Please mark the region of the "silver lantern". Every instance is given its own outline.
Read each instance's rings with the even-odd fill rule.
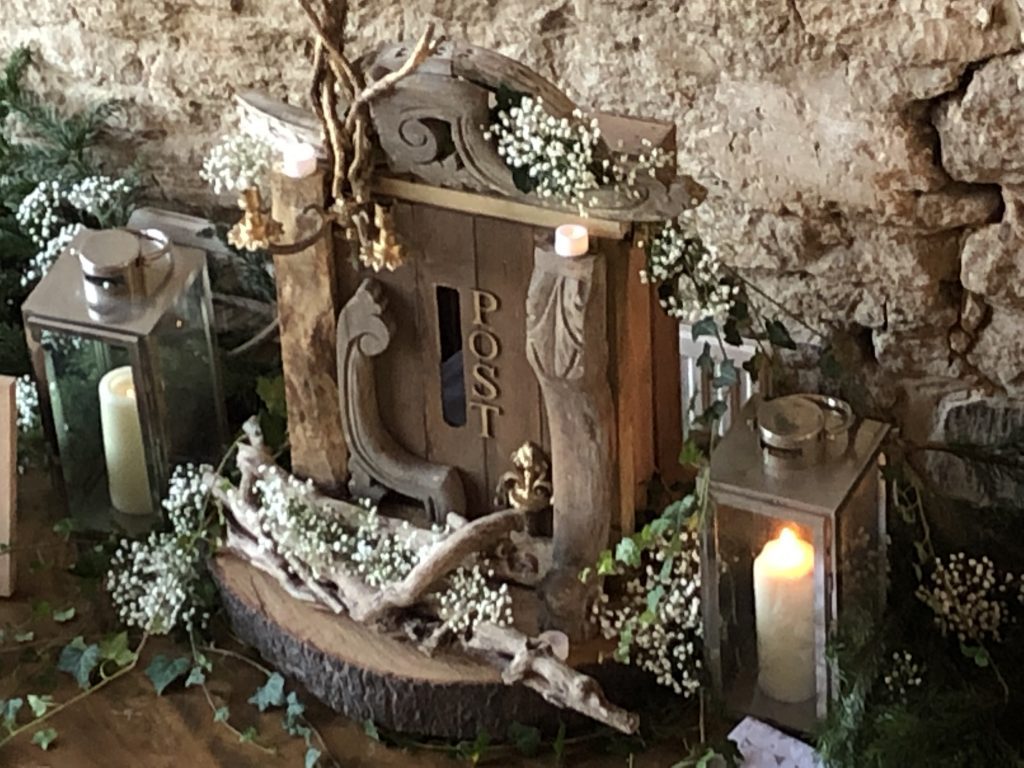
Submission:
[[[733,712],[759,718],[796,731],[810,731],[826,714],[834,684],[826,657],[827,643],[842,619],[871,618],[880,612],[884,598],[886,561],[885,486],[880,473],[881,449],[888,426],[875,421],[855,419],[847,403],[819,395],[792,395],[750,404],[713,452],[710,478],[715,510],[705,526],[702,553],[704,628],[708,668],[716,691]]]
[[[212,302],[204,252],[175,246],[159,231],[86,230],[76,237],[23,304],[24,321],[40,395],[43,421],[61,472],[63,488],[72,517],[85,528],[147,528],[157,519],[171,468],[175,463],[214,458],[224,444],[225,422],[221,383],[212,328]]]

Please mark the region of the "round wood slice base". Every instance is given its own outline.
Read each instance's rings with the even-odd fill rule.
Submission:
[[[280,671],[299,680],[311,693],[333,709],[357,721],[370,721],[394,731],[453,739],[471,739],[481,730],[503,737],[510,723],[517,722],[552,732],[562,720],[569,726],[583,721],[579,715],[561,711],[524,686],[504,686],[496,669],[461,655],[441,654],[429,658],[411,645],[380,634],[344,616],[334,615],[290,596],[273,578],[231,554],[217,555],[210,567],[220,589],[234,632]]]

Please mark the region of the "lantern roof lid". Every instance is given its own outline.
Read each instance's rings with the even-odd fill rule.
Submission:
[[[130,299],[124,298],[112,303],[110,311],[100,313],[87,297],[83,265],[80,254],[72,248],[65,249],[22,305],[22,316],[40,326],[57,326],[66,331],[100,336],[119,335],[130,338],[150,335],[175,302],[204,272],[206,253],[197,249],[173,246],[170,269],[160,287],[147,296]],[[119,238],[111,242],[116,247],[115,262],[128,242]],[[135,256],[146,247],[136,245]]]
[[[732,505],[758,504],[831,517],[841,508],[867,470],[875,466],[876,457],[889,428],[885,423],[869,420],[856,421],[849,431],[844,445],[837,444],[828,450],[819,462],[781,471],[778,462],[766,462],[760,432],[754,418],[757,408],[756,400],[748,404],[713,452],[711,463],[711,488],[718,501]]]

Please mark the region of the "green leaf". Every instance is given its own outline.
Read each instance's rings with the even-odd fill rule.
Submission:
[[[990,658],[986,648],[979,646],[969,646],[961,642],[960,647],[961,653],[966,657],[972,659],[978,668],[987,668],[990,664]]]
[[[87,689],[90,685],[90,677],[100,661],[100,650],[97,644],[86,644],[82,636],[78,636],[62,649],[58,663],[58,670],[69,674],[74,677],[82,689]]]
[[[52,614],[53,609],[50,603],[45,600],[37,600],[32,602],[32,613],[35,618],[43,618]]]
[[[631,538],[624,538],[618,542],[615,552],[615,559],[620,562],[632,567],[639,566],[641,559],[641,551],[636,542]]]
[[[27,697],[27,702],[35,718],[42,717],[54,704],[53,696],[49,695],[38,696],[30,693]]]
[[[716,336],[718,329],[716,322],[713,317],[707,317],[693,324],[692,329],[692,340],[696,341],[703,336]]]
[[[186,680],[185,684],[186,688],[195,686],[202,685],[206,682],[206,674],[200,666],[193,666]]]
[[[53,526],[53,531],[65,541],[69,539],[71,534],[74,530],[74,523],[72,518],[66,517],[56,522]]]
[[[9,730],[14,730],[18,714],[24,705],[23,699],[19,697],[6,700],[0,699],[0,715],[2,715],[3,724]]]
[[[99,645],[100,658],[104,661],[112,661],[117,667],[122,668],[136,660],[136,653],[129,647],[127,631],[116,634],[108,635],[102,639]]]
[[[30,642],[34,640],[35,636],[33,631],[25,631],[14,634],[14,640],[18,643],[26,643]]]
[[[158,695],[162,695],[165,690],[175,681],[186,674],[191,669],[191,660],[185,656],[172,659],[162,654],[158,654],[152,661],[145,671],[146,676],[150,679]]]
[[[697,367],[703,372],[709,376],[714,374],[715,363],[711,351],[711,345],[705,341],[703,349],[696,362]]]
[[[796,350],[796,344],[790,335],[784,324],[775,319],[766,321],[766,329],[768,339],[772,345],[783,348],[792,350]]]
[[[221,706],[214,711],[214,722],[227,722],[230,716],[230,709],[226,706]]]
[[[509,725],[507,732],[507,738],[515,747],[520,753],[527,757],[531,757],[537,754],[542,742],[540,729],[534,727],[525,725],[518,722],[514,722]]]
[[[76,614],[76,610],[74,606],[71,606],[63,610],[54,611],[51,616],[56,623],[65,623],[72,620]]]
[[[304,768],[314,768],[318,763],[322,753],[316,748],[312,746],[308,746],[305,754],[304,763]]]
[[[255,726],[248,726],[239,736],[239,743],[251,743],[258,737],[259,733]]]
[[[734,386],[738,381],[738,375],[736,367],[732,360],[728,359],[721,360],[717,374],[712,381],[712,385],[717,388],[722,388]]]
[[[47,728],[36,731],[33,735],[31,742],[35,745],[39,746],[43,751],[47,751],[56,739],[58,735],[56,730],[52,728]]]
[[[382,740],[378,729],[373,720],[367,719],[363,724],[364,733],[373,740],[379,742]]]
[[[616,568],[613,554],[611,550],[605,550],[600,553],[597,565],[597,571],[599,575],[611,575],[616,573]]]
[[[659,585],[647,593],[646,600],[647,610],[653,613],[657,611],[657,608],[665,594],[665,589],[663,585]]]
[[[254,695],[247,702],[253,704],[262,712],[266,711],[269,707],[279,707],[285,705],[284,678],[276,672],[269,676],[266,683],[255,691]]]
[[[693,439],[688,439],[682,446],[678,459],[680,465],[687,466],[695,466],[699,464],[704,457],[703,451],[701,449]]]

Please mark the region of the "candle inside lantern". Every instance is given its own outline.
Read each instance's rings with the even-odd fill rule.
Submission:
[[[557,227],[555,234],[555,251],[559,256],[568,257],[578,257],[586,254],[589,247],[589,238],[587,229],[583,225],[573,224],[568,224]]]
[[[140,420],[132,372],[129,366],[112,369],[102,377],[99,386],[100,415],[110,498],[113,505],[121,513],[133,515],[148,515],[153,513],[153,509]]]
[[[316,171],[317,163],[316,150],[312,145],[304,143],[297,143],[286,146],[283,151],[282,164],[282,172],[288,177],[299,179],[309,176]]]
[[[811,544],[800,539],[792,529],[784,528],[776,539],[767,542],[759,556],[755,558],[753,569],[758,665],[758,685],[765,694],[780,702],[795,703],[811,699],[815,692],[816,668],[814,652],[814,550]]]

